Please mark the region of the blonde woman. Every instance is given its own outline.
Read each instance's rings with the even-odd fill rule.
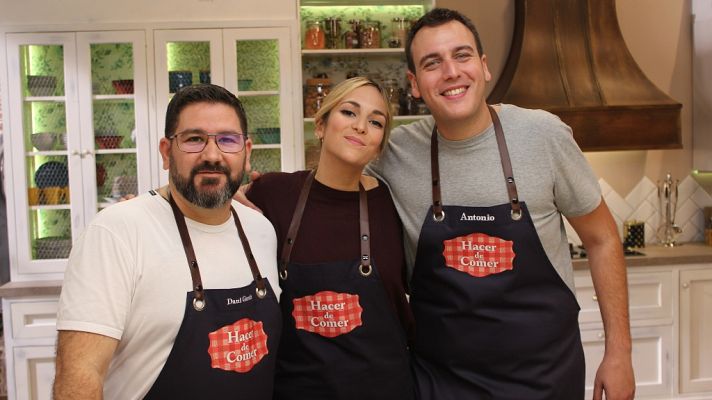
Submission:
[[[391,122],[387,101],[381,88],[369,79],[357,77],[345,81],[334,87],[315,117],[315,134],[322,144],[317,170],[291,173],[267,173],[254,182],[247,193],[248,199],[261,209],[277,231],[283,326],[275,384],[275,399],[408,399],[413,397],[407,351],[407,333],[412,329],[412,319],[405,295],[405,264],[402,242],[402,228],[388,189],[383,182],[363,174],[364,167],[379,155],[387,143]]]

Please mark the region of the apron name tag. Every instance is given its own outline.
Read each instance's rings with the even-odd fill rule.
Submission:
[[[358,295],[328,291],[324,291],[311,295],[293,299],[294,308],[292,314],[295,320],[297,329],[301,329],[327,337],[335,337],[350,332],[362,324],[361,315],[363,310],[360,304]]]
[[[208,334],[210,343],[208,350],[211,360],[211,367],[229,371],[247,373],[269,353],[267,346],[267,337],[261,321],[255,321],[248,318],[244,318]]]
[[[474,277],[483,277],[511,270],[513,269],[513,262],[515,255],[513,248],[513,242],[481,233],[475,233],[463,236],[443,241],[444,248],[443,255],[446,261],[446,266],[468,274]]]

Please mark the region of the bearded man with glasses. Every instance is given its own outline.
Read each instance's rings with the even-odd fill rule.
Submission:
[[[281,316],[277,301],[280,291],[276,275],[276,238],[271,223],[259,213],[231,200],[249,166],[251,142],[247,135],[247,119],[240,101],[226,89],[213,85],[196,85],[179,90],[168,105],[165,134],[159,145],[164,168],[169,170],[169,185],[108,208],[99,213],[77,241],[70,256],[60,299],[57,326],[59,331],[54,399],[121,399],[228,398],[271,399],[276,352],[281,332]]]

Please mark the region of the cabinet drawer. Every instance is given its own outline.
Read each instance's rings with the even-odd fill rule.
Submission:
[[[672,319],[673,314],[672,287],[673,278],[671,271],[665,271],[653,272],[649,271],[639,273],[633,272],[628,274],[628,286],[630,317],[631,321],[650,319]],[[581,309],[579,317],[579,323],[601,322],[600,308],[589,271],[577,271],[575,277],[576,297]]]
[[[631,327],[632,347],[632,358],[636,384],[636,398],[644,398],[649,396],[656,397],[665,395],[668,399],[672,393],[672,355],[674,351],[672,343],[672,332],[673,328],[670,324],[663,326],[641,327]],[[594,329],[581,332],[586,364],[586,399],[592,398],[594,381],[597,370],[603,358],[605,347],[605,337],[602,329]]]
[[[14,302],[10,304],[10,310],[12,318],[12,330],[13,338],[33,338],[52,337],[56,336],[56,324],[58,305],[58,301],[35,301],[33,302]]]

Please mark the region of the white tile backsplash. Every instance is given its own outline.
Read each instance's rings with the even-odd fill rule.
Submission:
[[[644,176],[639,183],[625,196],[618,193],[603,179],[599,179],[602,194],[617,224],[619,232],[622,238],[622,226],[625,221],[633,219],[645,222],[646,243],[658,243],[659,240],[656,233],[661,223],[660,208],[657,191],[657,183]],[[695,180],[692,176],[687,176],[679,181],[678,192],[678,203],[675,221],[676,225],[682,228],[682,233],[677,237],[677,241],[683,242],[694,241],[702,241],[704,236],[704,220],[702,208],[712,206],[712,197]],[[565,220],[565,227],[569,241],[576,244],[581,244],[581,240],[570,225]]]

